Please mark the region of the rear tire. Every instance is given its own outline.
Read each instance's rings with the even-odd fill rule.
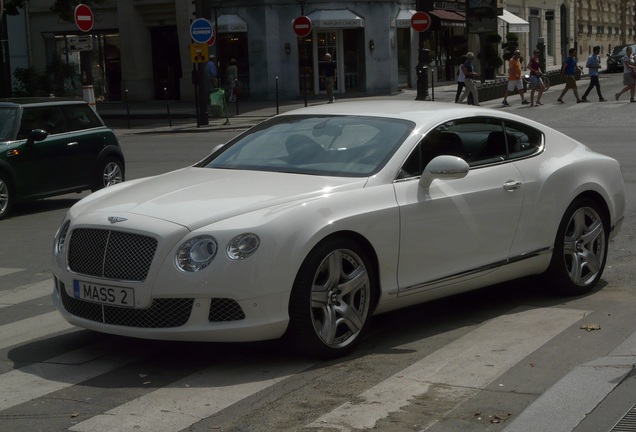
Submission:
[[[375,303],[377,287],[375,272],[368,253],[358,242],[345,238],[331,238],[316,246],[306,258],[299,270],[293,286],[289,307],[290,320],[286,334],[286,338],[301,354],[316,358],[335,358],[349,353],[361,340],[369,325]]]
[[[606,263],[609,237],[609,221],[606,214],[596,201],[589,198],[578,198],[568,207],[560,224],[556,238],[552,259],[548,270],[545,275],[547,284],[556,292],[566,295],[581,295],[589,292],[596,286],[602,275]]]
[[[123,182],[125,180],[123,164],[118,159],[110,157],[106,159],[99,164],[99,168],[96,174],[95,182],[92,189],[93,192],[109,186]]]
[[[12,189],[6,174],[0,173],[0,219],[4,219],[9,213],[13,204],[14,198]]]

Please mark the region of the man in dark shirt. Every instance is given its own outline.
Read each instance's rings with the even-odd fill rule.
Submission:
[[[331,55],[328,52],[325,56],[324,72],[325,76],[325,85],[329,101],[327,102],[332,104],[335,100],[333,93],[334,83],[336,79],[337,70],[336,69],[336,63],[332,61]]]

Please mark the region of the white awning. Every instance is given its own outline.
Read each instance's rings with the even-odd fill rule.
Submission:
[[[248,28],[247,23],[239,16],[235,14],[229,14],[227,15],[222,15],[218,17],[217,29],[218,33],[230,33],[247,32]]]
[[[503,21],[507,24],[507,32],[516,33],[529,33],[529,22],[528,22],[504,9],[502,16],[498,16],[499,19]]]
[[[411,26],[411,19],[413,15],[414,15],[416,11],[414,10],[410,10],[400,9],[397,16],[396,23],[396,27],[401,28],[410,28]]]
[[[364,27],[364,19],[347,9],[341,9],[339,10],[323,10],[315,11],[308,15],[308,16],[311,21],[313,28],[357,28]]]

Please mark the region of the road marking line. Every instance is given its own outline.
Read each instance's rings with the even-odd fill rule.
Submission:
[[[114,340],[94,344],[66,353],[41,363],[34,364],[0,375],[0,386],[2,390],[0,398],[0,411],[4,410],[68,387],[109,372],[126,364],[131,363],[141,358],[142,353],[135,353],[128,349],[121,353],[113,353],[121,343]]]
[[[73,328],[74,326],[65,321],[57,311],[56,311],[11,323],[0,327],[0,349],[4,349],[16,345],[42,337]]]
[[[258,366],[254,364],[242,364],[237,366],[230,364],[217,365],[194,374],[173,383],[169,386],[157,390],[71,427],[69,431],[82,432],[134,431],[141,432],[174,432],[183,430],[191,425],[216,413],[309,367],[313,364],[301,361],[291,364],[283,364],[275,363]]]
[[[3,276],[18,272],[26,270],[27,269],[19,268],[4,268],[0,267],[0,276]]]
[[[47,280],[20,287],[7,291],[0,291],[0,308],[11,306],[38,298],[51,295],[53,291],[54,285],[53,279],[47,279]]]
[[[329,413],[322,416],[307,426],[345,431],[373,428],[377,421],[409,404],[409,400],[426,393],[431,385],[440,384],[450,386],[456,386],[460,389],[472,388],[477,389],[484,388],[512,366],[585,316],[589,311],[554,308],[542,308],[510,313],[494,319],[419,361],[359,395],[356,403],[347,402]]]

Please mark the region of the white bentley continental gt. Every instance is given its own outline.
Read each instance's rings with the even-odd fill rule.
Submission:
[[[443,103],[368,101],[321,105],[292,111],[267,120],[224,145],[193,166],[153,177],[129,181],[91,194],[70,208],[56,235],[53,248],[54,302],[65,319],[76,326],[111,334],[162,340],[235,342],[286,338],[305,355],[327,358],[345,354],[359,343],[375,314],[517,278],[540,274],[555,293],[578,296],[593,289],[603,274],[609,243],[621,226],[625,209],[624,185],[619,163],[544,125],[501,111]]]

